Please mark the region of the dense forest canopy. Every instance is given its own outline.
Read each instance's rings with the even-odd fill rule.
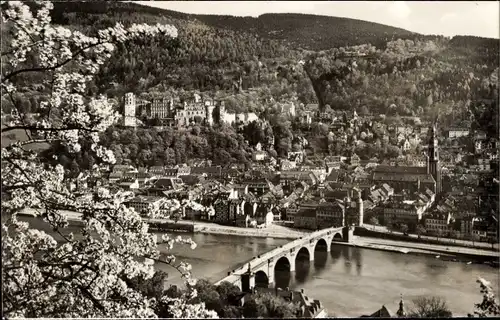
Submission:
[[[447,37],[416,34],[405,30],[354,19],[298,14],[265,14],[255,18],[188,14],[125,2],[58,2],[51,14],[55,23],[92,34],[101,28],[112,26],[119,22],[126,26],[135,23],[158,23],[175,25],[180,32],[177,40],[157,38],[119,47],[113,58],[106,62],[93,83],[88,86],[91,93],[103,93],[120,100],[127,91],[175,96],[182,92],[197,91],[225,100],[231,112],[261,112],[272,105],[273,101],[294,101],[305,104],[319,103],[321,109],[328,105],[333,109],[364,110],[376,114],[387,114],[433,116],[437,113],[461,115],[474,99],[495,99],[498,79],[498,40],[466,36]],[[25,110],[36,111],[40,95],[38,88],[26,87],[16,97]],[[5,103],[4,113],[9,111],[9,104]],[[20,99],[23,94],[29,98]]]

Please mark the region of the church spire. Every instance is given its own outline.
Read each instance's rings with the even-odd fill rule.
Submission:
[[[437,133],[437,116],[436,119],[432,125],[430,129],[427,156],[427,172],[432,175],[436,183],[436,187],[435,192],[437,197],[441,192],[441,173],[439,159],[439,151]]]
[[[401,293],[401,298],[399,304],[399,308],[397,312],[397,316],[400,317],[406,317],[406,313],[404,309],[403,295]]]

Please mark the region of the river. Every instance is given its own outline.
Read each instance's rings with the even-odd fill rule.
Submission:
[[[411,300],[422,295],[435,295],[446,299],[455,316],[465,316],[472,311],[474,303],[482,300],[476,280],[479,275],[492,282],[495,289],[499,287],[498,270],[487,265],[442,261],[432,256],[411,255],[338,245],[332,245],[331,253],[315,252],[315,260],[311,262],[297,261],[296,272],[276,272],[276,286],[303,289],[310,297],[320,300],[327,309],[329,314],[341,317],[356,317],[373,313],[383,305],[393,312],[397,311],[401,293],[409,306]],[[230,236],[196,234],[192,237],[198,245],[196,250],[188,252],[175,250],[179,257],[192,264],[195,277],[216,281],[227,275],[227,271],[234,269],[242,263],[260,254],[287,243],[287,239],[253,238]],[[174,283],[178,283],[179,278],[170,279]]]
[[[320,300],[327,309],[329,314],[341,317],[356,317],[373,313],[383,306],[396,313],[401,293],[408,306],[416,296],[427,295],[439,296],[446,299],[454,316],[463,316],[472,311],[474,303],[481,301],[481,296],[476,279],[480,276],[492,282],[494,288],[499,288],[498,270],[487,265],[442,261],[432,256],[424,256],[389,252],[338,245],[332,245],[331,253],[315,252],[315,261],[309,262],[297,261],[296,272],[291,273],[285,272],[277,273],[276,286],[303,289],[312,298]],[[197,278],[204,278],[215,282],[226,276],[227,272],[258,255],[289,242],[285,239],[258,238],[218,235],[195,234],[191,236],[198,245],[194,251],[187,246],[178,246],[168,253],[176,254],[177,259],[190,263],[193,268],[193,275]],[[169,284],[181,284],[182,280],[176,270],[164,265],[158,265],[159,268],[169,273]],[[161,247],[160,251],[167,254],[167,248]]]

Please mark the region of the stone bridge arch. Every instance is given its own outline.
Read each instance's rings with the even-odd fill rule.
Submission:
[[[321,250],[321,248],[324,248],[325,251],[328,252],[330,251],[331,245],[331,241],[329,241],[325,239],[327,237],[324,237],[317,240],[314,249],[315,252],[319,250]]]
[[[314,259],[314,251],[311,251],[309,247],[307,246],[300,246],[302,247],[297,247],[297,248],[292,256],[293,262],[294,260],[294,265],[296,265],[296,262],[299,257],[299,256],[304,257],[307,255],[308,260],[311,261]],[[292,271],[295,271],[295,267],[294,270]]]
[[[249,278],[256,280],[255,284],[265,285],[267,277],[268,286],[275,283],[275,269],[278,263],[286,263],[289,267],[286,269],[292,272],[296,271],[296,260],[300,252],[306,252],[309,256],[309,261],[314,261],[315,257],[315,252],[318,246],[326,247],[326,252],[331,252],[331,248],[332,242],[339,241],[343,241],[343,228],[328,228],[330,229],[319,230],[299,239],[295,240],[288,244],[275,249],[261,257],[260,255],[252,260],[248,266],[248,271],[243,267],[228,273],[228,276],[222,280],[229,279],[234,283],[238,282],[233,279],[233,277],[242,277],[247,273]],[[349,239],[349,235],[347,235],[345,240]]]
[[[261,287],[268,288],[270,283],[269,278],[266,272],[262,270],[258,270],[255,274],[255,286],[257,287]]]
[[[343,241],[343,237],[341,232],[337,232],[333,235],[333,239],[331,240],[338,242]]]

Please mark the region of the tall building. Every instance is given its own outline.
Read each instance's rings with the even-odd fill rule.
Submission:
[[[136,115],[136,98],[134,94],[135,93],[130,92],[125,94],[124,116],[124,126],[133,127],[137,126],[136,118],[135,113]]]
[[[349,195],[344,198],[344,206],[346,211],[345,224],[349,226],[355,225],[356,226],[363,226],[364,212],[363,202],[360,189],[354,188],[349,191]]]
[[[438,140],[436,134],[437,132],[436,127],[436,123],[434,123],[430,131],[430,135],[428,147],[427,158],[427,173],[432,175],[436,183],[436,195],[440,195],[442,190],[441,175],[441,170],[440,166],[439,155]]]

